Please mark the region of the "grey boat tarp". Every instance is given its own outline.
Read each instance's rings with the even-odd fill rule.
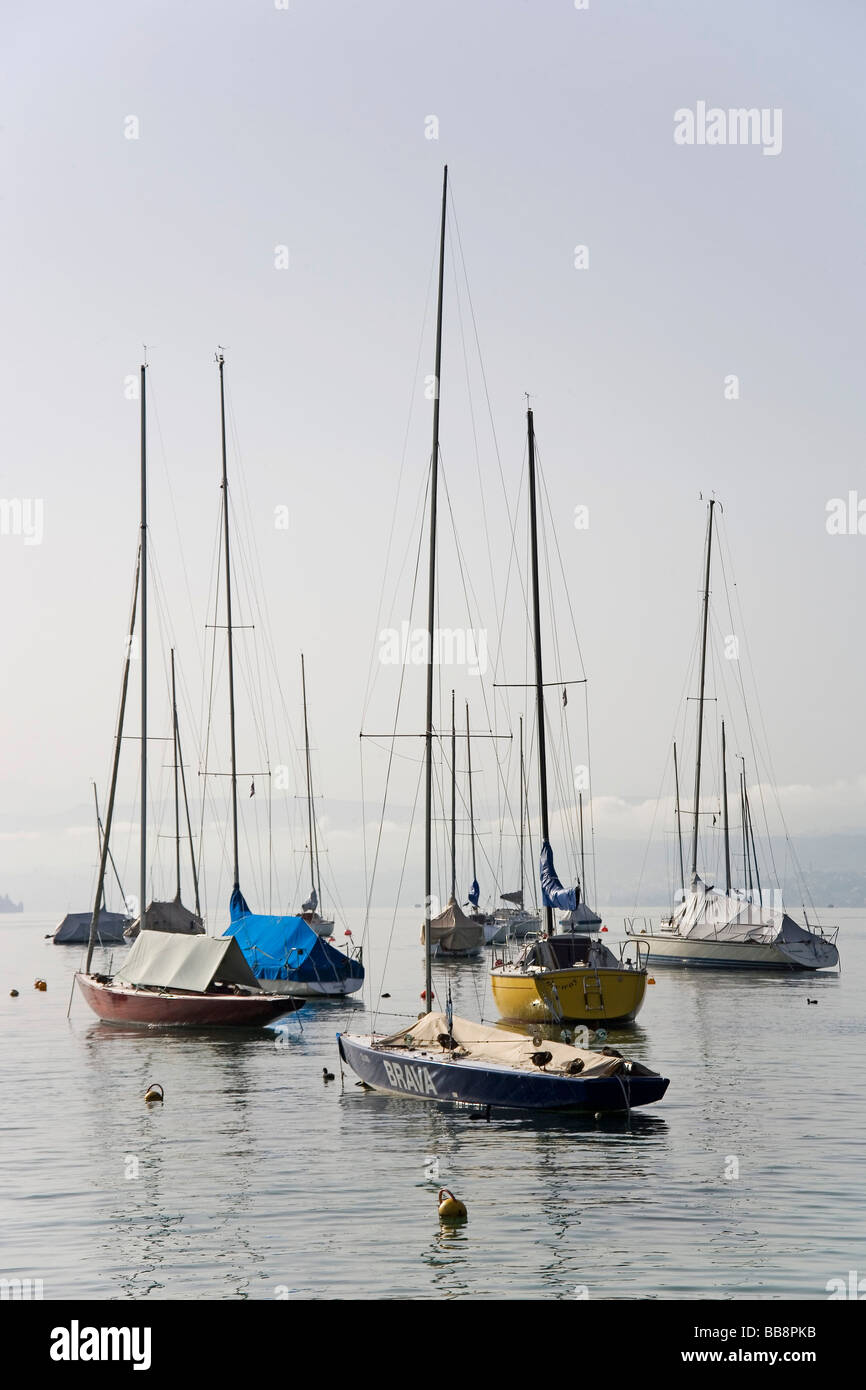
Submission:
[[[672,914],[670,926],[685,939],[750,943],[765,945],[788,942],[800,942],[812,940],[812,934],[802,928],[782,909],[771,908],[747,899],[718,892],[698,879],[694,887]]]
[[[184,906],[180,900],[171,901],[152,901],[145,911],[144,930],[178,934],[195,935],[205,935],[205,929],[201,918]],[[141,920],[138,916],[127,928],[125,935],[128,940],[136,940],[141,930]]]
[[[53,935],[53,944],[88,944],[93,914],[92,909],[86,912],[76,913],[68,913],[59,924]],[[130,918],[122,913],[101,911],[99,915],[97,942],[102,945],[124,944],[124,931],[129,926]]]

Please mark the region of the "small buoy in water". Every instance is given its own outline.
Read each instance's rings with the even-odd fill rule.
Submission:
[[[37,979],[34,983],[34,988],[38,990],[43,992],[47,990],[47,983],[42,979]]]
[[[422,990],[420,996],[421,1000],[426,1000],[427,996],[426,990]]]
[[[654,985],[656,982],[654,977],[648,977],[647,982],[648,985]]]
[[[146,1103],[162,1103],[164,1100],[164,1089],[160,1083],[151,1083],[146,1091],[144,1099]]]
[[[10,997],[14,998],[19,996],[19,991],[13,988],[10,992]]]
[[[352,937],[352,933],[351,929],[346,929],[344,932],[344,936],[348,937]]]
[[[327,1083],[335,1079],[335,1074],[329,1072],[325,1066],[323,1069],[323,1081]]]
[[[438,1211],[439,1217],[444,1221],[457,1222],[467,1220],[467,1210],[464,1203],[455,1197],[451,1191],[443,1188],[439,1190],[438,1197],[439,1204]]]
[[[608,930],[606,926],[602,926],[601,928],[601,932],[607,932]]]
[[[390,998],[391,994],[387,992],[383,992],[380,997],[384,999]]]

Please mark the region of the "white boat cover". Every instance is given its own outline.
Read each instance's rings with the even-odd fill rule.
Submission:
[[[448,951],[471,951],[483,947],[485,940],[483,924],[468,918],[457,903],[452,898],[444,911],[431,921],[431,944]],[[421,925],[421,944],[425,944],[425,923]]]
[[[599,1077],[613,1075],[623,1069],[625,1058],[581,1049],[545,1038],[537,1046],[530,1036],[453,1017],[449,1037],[458,1045],[457,1054],[467,1060],[501,1064],[532,1072],[539,1070],[530,1058],[541,1050],[551,1053],[551,1060],[545,1068],[548,1073],[564,1073],[577,1058],[584,1064],[579,1073],[582,1077]],[[429,1013],[408,1029],[376,1041],[377,1047],[442,1051],[449,1057],[453,1054],[443,1048],[438,1039],[449,1036],[447,1016],[442,1013]],[[647,1072],[637,1062],[630,1066],[637,1072]]]
[[[684,939],[753,943],[765,945],[788,942],[804,942],[812,939],[813,934],[798,926],[786,912],[714,891],[698,879],[695,888],[673,912],[670,925]]]
[[[205,993],[214,982],[243,985],[258,991],[260,987],[234,937],[191,936],[145,930],[139,936],[122,965],[115,973],[114,980],[121,983]]]
[[[168,902],[154,901],[146,908],[144,930],[191,935],[203,935],[205,931],[202,919],[176,899]],[[135,940],[141,930],[141,919],[139,915],[127,928],[125,935],[128,940]]]

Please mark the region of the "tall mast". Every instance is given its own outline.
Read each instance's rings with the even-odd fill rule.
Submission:
[[[519,843],[520,865],[520,881],[521,909],[524,909],[524,887],[525,877],[524,854],[524,757],[523,734],[523,718],[522,714],[519,718],[520,762],[520,783],[519,790],[520,812],[520,834]]]
[[[586,901],[585,855],[584,842],[584,830],[582,796],[582,791],[579,791],[579,837],[580,859],[580,878],[583,900]]]
[[[92,782],[94,798],[98,846],[98,853],[100,860],[102,853],[102,830],[100,816],[96,781]],[[103,912],[106,906],[104,888],[103,889],[102,901],[101,905]]]
[[[196,915],[200,917],[200,902],[199,885],[189,806],[182,753],[181,741],[177,716],[176,717],[176,732],[177,754],[180,772],[182,790],[189,843],[192,875],[194,888]]]
[[[175,653],[173,647],[170,654],[171,658],[171,678],[173,726],[174,770],[175,828],[176,868],[176,896],[175,901],[179,903],[181,899],[180,840],[179,789],[178,780],[179,771],[178,760],[178,722],[176,696],[175,671]]]
[[[221,351],[216,355],[219,370],[222,472],[224,551],[226,598],[226,614],[228,645],[228,660],[232,811],[233,845],[233,889],[239,889],[238,813],[237,798],[237,779],[233,645],[232,608],[227,466],[224,378],[224,357]]]
[[[308,825],[311,879],[311,885],[317,901],[319,897],[316,879],[316,868],[313,821],[313,804],[310,751],[308,728],[304,657],[302,652],[301,657],[304,724],[306,776],[308,808]]]
[[[122,745],[124,721],[136,618],[136,613],[140,589],[141,563],[141,552],[139,548],[137,558],[126,657],[124,666],[115,738],[115,744],[105,823],[102,833],[100,863],[94,907],[90,929],[84,974],[90,974],[93,952],[97,941],[100,906],[104,899],[104,886],[107,863],[110,855],[110,833],[112,825],[119,763]]]
[[[456,736],[455,713],[455,693],[452,689],[451,713],[452,717],[451,722],[451,885],[450,896],[452,900],[456,901]]]
[[[140,793],[141,799],[140,832],[139,919],[142,930],[146,924],[147,870],[147,653],[148,649],[147,624],[147,515],[146,367],[143,363],[140,372],[140,541],[141,647],[140,661],[141,665]]]
[[[675,780],[676,816],[679,856],[681,887],[684,899],[685,897],[685,884],[680,802],[677,754],[676,742],[674,742],[673,749],[674,774]]]
[[[469,710],[468,702],[466,702],[466,734],[468,789],[469,793],[469,808],[471,851],[472,884],[474,884],[477,878],[476,869],[475,837],[474,826],[474,810],[472,780],[471,749]]]
[[[430,539],[429,566],[425,757],[425,1000],[428,1010],[432,1009],[432,956],[431,933],[432,860],[432,810],[434,661],[437,513],[439,442],[440,389],[447,192],[447,166],[444,168],[443,181],[439,257],[433,420],[430,496]]]
[[[694,818],[692,844],[691,879],[692,889],[697,885],[697,869],[702,742],[703,732],[703,718],[709,602],[709,589],[714,499],[709,500],[706,546],[705,579],[703,601],[702,634],[699,701],[696,752],[694,804]]]
[[[537,525],[535,444],[534,434],[533,411],[528,406],[527,415],[532,581],[536,699],[538,735],[540,808],[542,841],[549,842],[548,801],[543,683],[543,675]],[[544,906],[546,933],[552,936],[554,931],[553,910],[551,906]]]
[[[741,821],[743,848],[743,887],[751,893],[752,885],[751,859],[748,848],[747,816],[745,782],[745,759],[741,757],[742,769],[740,776]]]
[[[725,725],[723,719],[721,725],[722,788],[723,796],[723,825],[725,856],[726,890],[726,895],[730,895],[731,887],[731,869],[730,846],[728,801],[727,786]]]
[[[755,884],[758,894],[758,902],[761,903],[761,889],[758,862],[750,806],[747,789],[745,782],[745,770],[744,773],[744,800],[748,838],[751,842],[751,851],[754,863],[754,868]]]

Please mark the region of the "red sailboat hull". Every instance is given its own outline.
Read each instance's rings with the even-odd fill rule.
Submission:
[[[283,996],[245,994],[226,992],[199,993],[173,990],[157,991],[103,981],[77,971],[75,978],[88,1005],[103,1021],[181,1027],[252,1027],[263,1026],[279,1017],[295,1011],[303,1006],[304,1000]]]

